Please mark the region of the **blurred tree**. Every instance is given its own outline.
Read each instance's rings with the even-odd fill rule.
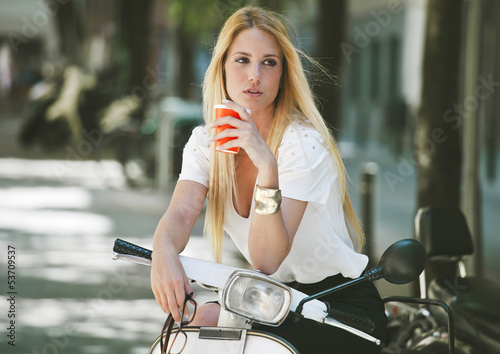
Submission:
[[[423,78],[420,110],[417,118],[415,147],[416,151],[418,176],[417,208],[428,206],[460,206],[460,189],[461,181],[462,149],[460,141],[460,129],[446,118],[445,113],[459,101],[461,42],[462,14],[463,4],[462,0],[427,1],[427,20],[425,32],[425,43],[422,72]],[[438,274],[447,274],[454,270],[429,262],[426,271],[428,279]]]
[[[130,93],[134,88],[143,87],[144,78],[147,73],[146,69],[150,59],[149,52],[150,16],[153,0],[143,0],[139,2],[135,1],[117,0],[117,8],[116,18],[119,47],[120,52],[124,55],[119,55],[116,63],[121,77],[120,88],[121,93]],[[76,65],[84,70],[88,69],[86,61],[89,53],[84,51],[89,48],[84,45],[87,41],[90,29],[85,27],[83,23],[91,21],[83,16],[98,16],[96,12],[105,7],[95,0],[79,1],[70,0],[59,6],[55,16],[55,20],[60,38],[61,52],[65,59],[65,65]],[[148,92],[135,90],[137,95],[147,96]],[[138,97],[142,99],[146,97]]]
[[[60,50],[65,60],[67,65],[82,64],[82,54],[81,44],[84,38],[81,15],[76,6],[74,1],[68,1],[58,7],[58,11],[55,12],[55,21],[60,39]]]
[[[442,205],[459,206],[460,201],[461,165],[461,156],[460,131],[444,117],[444,113],[459,101],[459,76],[461,37],[462,1],[452,0],[443,0],[439,1],[428,1],[427,6],[427,18],[423,64],[423,80],[420,112],[417,119],[416,142],[416,148],[418,159],[418,207],[433,205]]]
[[[149,62],[149,52],[150,16],[152,5],[152,0],[130,1],[124,0],[120,0],[120,41],[127,58],[127,66],[120,69],[127,74],[124,90],[129,93],[133,88],[142,87],[144,78],[147,73],[146,69]]]
[[[344,40],[345,32],[347,0],[318,0],[317,5],[317,13],[316,30],[317,34],[314,52],[315,57],[325,69],[327,74],[332,78],[340,79],[340,71],[344,64],[341,48],[341,44]],[[341,86],[336,84],[333,80],[326,80],[326,79],[317,83],[314,90],[321,106],[321,113],[330,126],[338,130],[341,123],[340,115],[341,93]]]

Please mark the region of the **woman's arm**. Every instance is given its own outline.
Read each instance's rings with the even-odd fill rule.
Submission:
[[[279,212],[271,215],[262,215],[254,212],[253,215],[249,235],[249,251],[253,267],[267,274],[272,274],[277,271],[279,267],[290,251],[294,237],[299,226],[307,206],[307,202],[297,200],[288,198],[283,198],[280,210]],[[259,186],[266,188],[279,189],[277,166],[276,169],[272,168],[262,168],[259,172]]]
[[[193,292],[180,262],[178,254],[183,251],[188,241],[194,225],[202,209],[208,189],[200,183],[186,180],[177,182],[169,207],[159,222],[154,235],[151,276],[151,285],[155,298],[164,312],[171,313],[176,321],[180,321],[180,315],[178,309],[182,307],[186,293]]]
[[[277,270],[290,251],[294,237],[306,208],[308,202],[284,198],[279,212],[272,215],[261,215],[253,213],[249,236],[249,252],[253,267],[267,274],[272,274]],[[227,129],[213,136],[211,141],[227,137],[237,137],[238,139],[232,140],[221,146],[225,149],[238,146],[243,148],[259,172],[258,185],[265,188],[279,189],[278,168],[276,158],[262,137],[248,113],[239,105],[230,101],[224,103],[239,113],[241,120],[230,117],[219,118],[209,126],[213,128],[218,125],[229,124],[237,129]]]

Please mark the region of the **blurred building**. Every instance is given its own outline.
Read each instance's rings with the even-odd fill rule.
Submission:
[[[342,105],[341,147],[347,147],[348,156],[354,156],[360,159],[401,165],[412,154],[415,142],[414,131],[422,94],[422,69],[427,0],[377,0],[373,1],[351,0],[349,4],[349,34],[343,46],[343,52],[347,63]],[[496,262],[493,250],[499,245],[496,241],[497,218],[492,216],[492,208],[498,208],[499,185],[498,176],[500,170],[500,60],[500,2],[493,0],[464,0],[462,28],[455,28],[461,40],[459,87],[449,87],[449,90],[457,90],[459,99],[449,109],[442,112],[442,119],[454,129],[461,129],[462,155],[461,206],[465,213],[474,238],[474,268],[477,274],[482,273],[483,252],[490,266]],[[413,175],[417,166],[409,166],[408,174]]]
[[[391,151],[396,157],[404,149],[412,149],[412,130],[418,110],[421,93],[421,73],[426,4],[426,0],[399,0],[395,1],[377,0],[368,2],[360,0],[350,0],[349,5],[349,34],[342,50],[347,63],[346,71],[347,75],[343,97],[342,140],[355,146],[362,154],[375,155],[382,151]],[[465,1],[464,28],[456,30],[463,33],[463,75],[470,66],[477,66],[478,75],[487,81],[491,77],[490,94],[484,99],[480,99],[478,115],[484,136],[484,147],[488,160],[487,175],[494,179],[496,158],[500,145],[500,95],[497,88],[500,80],[500,67],[498,59],[500,54],[500,5],[499,1],[485,0],[480,1],[480,14],[476,41],[479,47],[479,57],[474,64],[466,60],[468,50],[465,46],[467,29],[475,25],[468,15],[471,4],[477,1]],[[457,107],[449,107],[458,115],[465,102],[457,102]]]
[[[389,1],[381,0],[368,2],[356,0],[351,0],[349,12],[351,20],[349,27],[349,35],[342,48],[347,65],[346,71],[347,75],[343,97],[342,141],[352,143],[363,154],[378,154],[382,150],[400,153],[404,147],[411,147],[411,129],[414,111],[418,107],[420,92],[420,61],[422,54],[425,14],[425,1]]]

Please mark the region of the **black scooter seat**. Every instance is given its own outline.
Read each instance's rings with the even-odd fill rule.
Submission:
[[[500,353],[500,284],[485,278],[473,277],[460,278],[441,278],[433,280],[429,287],[429,296],[432,298],[440,299],[448,303],[452,311],[457,332],[468,337],[486,350]]]

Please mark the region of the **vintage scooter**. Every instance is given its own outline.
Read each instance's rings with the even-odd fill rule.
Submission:
[[[189,279],[218,292],[221,311],[217,327],[188,327],[173,329],[170,337],[176,339],[167,344],[171,353],[239,353],[252,354],[256,353],[293,354],[298,352],[292,345],[282,338],[266,332],[252,329],[252,323],[259,323],[271,326],[279,326],[287,316],[301,316],[318,322],[337,327],[380,345],[382,341],[370,335],[373,330],[373,325],[370,320],[332,309],[320,300],[324,296],[361,282],[377,280],[383,278],[394,284],[405,284],[417,278],[424,268],[426,263],[425,249],[417,240],[405,239],[392,244],[383,254],[378,265],[358,278],[317,294],[309,296],[285,285],[258,271],[236,268],[180,255],[180,259]],[[113,250],[113,259],[119,259],[147,265],[151,265],[151,251],[117,238]],[[160,335],[153,344],[148,353],[161,353],[159,343],[165,341],[164,335]]]

